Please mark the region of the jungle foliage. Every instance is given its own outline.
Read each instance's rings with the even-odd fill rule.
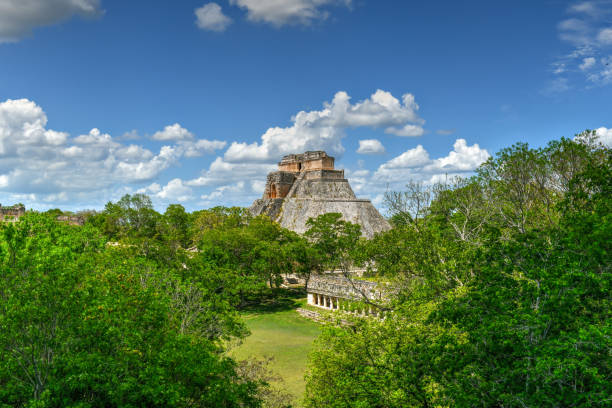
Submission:
[[[391,280],[398,289],[385,306],[394,310],[386,320],[362,319],[349,327],[328,326],[316,342],[307,379],[306,405],[310,407],[609,407],[612,393],[611,245],[612,241],[612,152],[597,142],[592,132],[585,132],[573,140],[561,139],[536,150],[523,143],[504,149],[481,166],[474,177],[431,186],[411,182],[405,191],[388,193],[386,198],[395,228],[364,244],[358,260],[376,266],[369,273]]]
[[[90,213],[84,226],[75,226],[56,221],[58,210],[43,213],[29,212],[18,222],[0,225],[0,407],[127,407],[146,406],[235,407],[290,406],[291,400],[280,406],[268,386],[266,370],[252,371],[226,357],[227,340],[245,337],[249,333],[239,315],[241,308],[273,294],[282,273],[310,274],[313,250],[306,240],[263,217],[252,218],[244,209],[219,207],[188,214],[181,205],[170,205],[163,214],[156,212],[148,196],[137,194],[107,204],[103,212]],[[261,366],[262,362],[252,361],[249,366]]]

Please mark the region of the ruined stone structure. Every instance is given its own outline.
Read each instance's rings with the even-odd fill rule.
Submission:
[[[25,207],[21,204],[6,207],[0,204],[0,221],[9,222],[16,222],[19,218],[25,214]]]
[[[364,236],[370,239],[374,234],[390,229],[389,224],[379,213],[369,200],[357,199],[348,182],[344,177],[344,170],[335,170],[334,165],[334,158],[321,151],[309,151],[302,154],[295,154],[284,156],[278,166],[278,170],[268,174],[265,190],[262,198],[255,201],[249,209],[253,215],[266,214],[279,223],[283,227],[303,234],[307,230],[306,223],[309,218],[315,218],[322,214],[333,212],[340,213],[344,220],[360,225]]]
[[[312,275],[307,286],[308,300],[308,304],[322,308],[332,310],[337,310],[341,308],[341,299],[361,301],[367,299],[375,303],[381,303],[384,299],[385,294],[383,290],[377,283],[363,280],[348,279],[341,275],[327,274],[321,275]]]
[[[77,215],[61,215],[56,217],[56,221],[65,223],[70,225],[79,226],[83,226],[85,222],[85,218],[83,216]]]

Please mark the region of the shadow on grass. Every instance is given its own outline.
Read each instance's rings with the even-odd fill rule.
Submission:
[[[273,288],[259,295],[248,299],[239,309],[241,312],[262,314],[260,313],[273,313],[295,309],[300,306],[300,300],[306,297],[306,292],[304,288]]]

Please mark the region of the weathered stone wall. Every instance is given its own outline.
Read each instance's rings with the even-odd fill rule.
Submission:
[[[2,206],[0,203],[0,221],[16,221],[25,214],[25,206],[21,205],[7,206]]]
[[[368,281],[352,279],[350,280],[341,275],[312,275],[309,280],[307,290],[308,294],[318,294],[328,296],[334,298],[339,298],[351,300],[362,300],[364,296],[373,301],[381,301],[384,297],[384,292],[377,283]]]
[[[334,158],[329,156],[323,151],[308,151],[301,154],[293,154],[284,156],[279,164],[279,171],[298,172],[306,170],[316,170],[325,169],[334,170]]]
[[[290,172],[283,171],[271,172],[273,173],[268,174],[263,199],[268,199],[281,198],[285,198],[291,189],[296,178],[295,174]]]
[[[325,157],[314,160],[310,160],[303,162],[301,169],[306,171],[310,170],[314,170],[325,169],[332,170],[334,167],[334,159],[330,157]]]
[[[254,215],[267,214],[272,220],[276,220],[279,218],[282,207],[284,201],[281,197],[276,199],[261,199],[255,200],[249,210]]]
[[[357,199],[347,180],[345,179],[308,179],[308,173],[306,173],[304,178],[296,182],[295,186],[292,190],[289,198],[311,199],[326,200],[332,199],[353,200]]]
[[[59,222],[63,222],[69,224],[69,225],[82,226],[84,225],[85,221],[84,217],[76,215],[75,216],[64,215],[60,216],[59,216],[55,219]]]
[[[372,204],[369,200],[347,199],[310,199],[286,198],[283,203],[282,208],[282,216],[277,220],[282,227],[289,229],[301,234],[307,231],[307,227],[306,223],[309,218],[315,218],[322,214],[334,212],[342,214],[342,219],[360,225],[362,234],[365,238],[371,238],[377,233],[390,229],[389,225]]]
[[[311,170],[306,172],[305,179],[344,179],[344,170]]]

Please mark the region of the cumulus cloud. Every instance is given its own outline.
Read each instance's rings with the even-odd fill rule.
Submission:
[[[409,150],[381,165],[376,171],[372,177],[378,182],[404,182],[411,179],[430,181],[445,175],[458,175],[471,172],[490,157],[486,149],[482,149],[478,144],[468,146],[465,139],[457,139],[448,155],[435,159],[431,159],[428,152],[420,144],[415,148]]]
[[[240,7],[246,10],[248,19],[255,22],[261,22],[271,24],[278,27],[285,25],[308,25],[317,20],[324,20],[329,16],[329,12],[324,7],[338,5],[350,7],[352,0],[230,0],[230,4]]]
[[[178,164],[183,157],[191,157],[209,153],[225,146],[225,142],[202,140],[182,140],[172,145],[162,146],[157,153],[139,145],[121,143],[110,135],[94,128],[87,133],[71,137],[68,133],[47,129],[47,117],[42,108],[32,101],[25,99],[0,101],[0,191],[15,197],[33,198],[36,203],[59,201],[103,202],[115,193],[130,192],[129,186],[133,183],[140,183],[154,179],[171,166]],[[156,192],[162,199],[175,192],[181,197],[188,197],[186,187],[174,182]]]
[[[245,162],[239,163],[226,162],[222,157],[217,157],[210,165],[208,170],[204,171],[200,177],[187,181],[185,185],[192,186],[218,186],[241,180],[264,180],[267,173],[276,169],[276,164],[264,163],[249,163]]]
[[[239,193],[245,191],[245,181],[238,181],[237,183],[218,187],[211,193],[202,195],[201,198],[202,200],[210,202],[218,201],[220,199],[225,195],[229,193]]]
[[[194,135],[186,129],[182,127],[178,123],[174,123],[176,124],[166,126],[162,131],[155,132],[152,137],[152,139],[162,141],[167,141],[174,140],[172,141],[186,140],[190,140],[194,138]]]
[[[404,169],[422,167],[427,164],[431,162],[428,152],[424,149],[422,145],[418,145],[416,148],[410,149],[398,156],[392,159],[386,163],[381,166],[381,168],[386,169]]]
[[[199,28],[212,31],[220,32],[225,31],[228,26],[232,23],[232,19],[225,15],[220,6],[216,3],[212,2],[206,4],[199,8],[195,9],[196,20],[196,24]]]
[[[183,149],[184,156],[189,158],[202,156],[204,154],[211,154],[218,150],[223,149],[227,144],[225,141],[200,139],[195,141],[185,141],[179,142],[179,146]]]
[[[379,140],[375,139],[368,139],[364,140],[359,140],[359,148],[357,149],[357,153],[362,154],[381,154],[385,153],[385,148]]]
[[[486,149],[481,148],[478,144],[468,145],[464,139],[457,139],[448,154],[437,158],[431,158],[429,153],[421,144],[406,151],[382,164],[373,172],[363,169],[352,171],[347,170],[345,173],[355,192],[358,196],[370,197],[375,205],[381,205],[385,191],[392,190],[402,190],[409,180],[427,183],[442,182],[456,176],[470,176],[476,168],[490,157]]]
[[[184,184],[182,180],[178,178],[176,178],[169,181],[166,186],[162,187],[155,193],[155,197],[157,197],[167,201],[175,201],[182,202],[189,201],[192,197],[192,189]]]
[[[236,181],[217,187],[209,193],[202,194],[198,203],[199,206],[206,208],[218,205],[250,205],[254,200],[262,197],[265,185],[265,175],[264,179],[251,181],[241,180]]]
[[[100,0],[2,0],[0,3],[0,43],[7,42],[15,42],[30,34],[35,27],[45,26],[54,24],[68,19],[75,15],[86,17],[93,17],[101,14],[100,4]]]
[[[419,108],[412,94],[404,94],[401,101],[388,92],[378,89],[373,95],[352,105],[349,95],[345,92],[337,92],[331,102],[325,102],[321,111],[301,111],[292,118],[293,126],[269,128],[261,137],[261,141],[249,144],[236,142],[232,143],[224,155],[225,162],[271,162],[286,154],[308,150],[324,150],[336,154],[341,154],[345,151],[341,141],[345,134],[345,129],[361,127],[383,128],[385,133],[403,136],[416,136],[423,133],[422,127],[425,122],[416,114]]]
[[[612,128],[609,128],[601,127],[597,129],[596,128],[596,133],[599,138],[600,141],[605,145],[609,147],[612,147]]]

